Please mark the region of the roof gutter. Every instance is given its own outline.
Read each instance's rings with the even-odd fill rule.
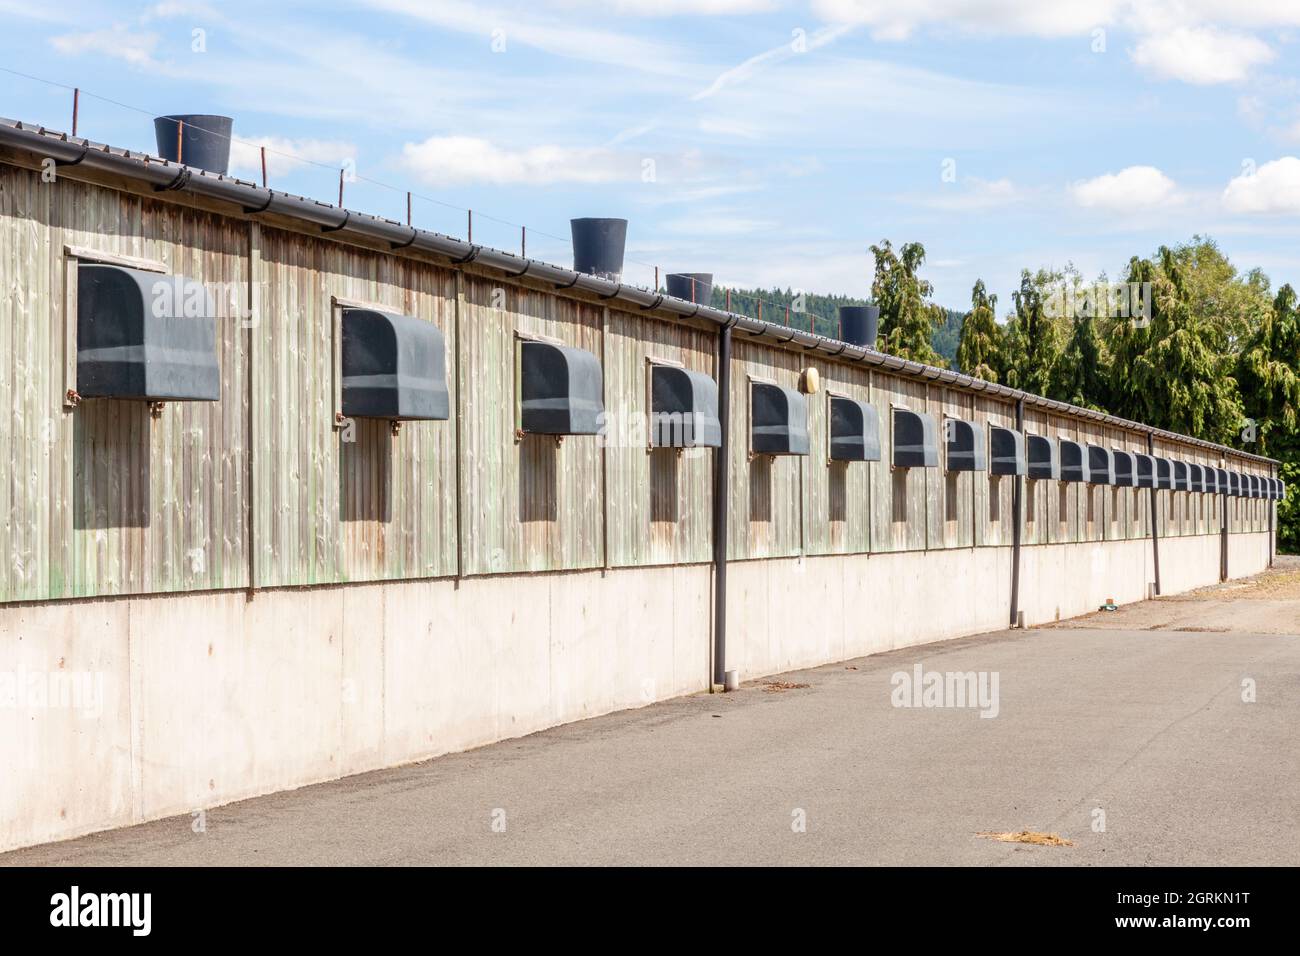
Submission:
[[[0,144],[22,149],[64,165],[80,165],[141,181],[157,189],[184,192],[238,205],[247,215],[274,214],[301,221],[339,239],[351,236],[388,243],[392,250],[412,248],[462,264],[471,263],[502,272],[505,278],[524,276],[549,282],[559,289],[574,289],[637,306],[641,311],[658,311],[726,326],[779,345],[797,345],[803,349],[877,368],[911,378],[993,396],[1078,419],[1083,419],[1260,463],[1277,464],[1276,460],[1053,400],[946,369],[940,369],[840,341],[691,302],[597,276],[582,273],[375,216],[346,209],[140,153],[118,149],[13,120],[0,118]]]

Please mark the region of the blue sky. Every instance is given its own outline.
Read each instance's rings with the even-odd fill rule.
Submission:
[[[883,238],[924,243],[937,302],[965,309],[973,281],[982,277],[1007,308],[1021,268],[1076,266],[1087,276],[1118,273],[1130,255],[1206,233],[1216,238],[1240,268],[1261,267],[1278,283],[1300,281],[1300,115],[1295,63],[1300,17],[1297,0],[808,0],[493,0],[377,0],[367,3],[16,3],[0,0],[0,66],[82,89],[80,132],[96,140],[154,152],[151,114],[217,111],[235,116],[235,173],[257,179],[256,144],[269,145],[271,185],[333,201],[341,165],[356,164],[345,204],[401,220],[412,189],[416,224],[463,236],[466,207],[475,210],[475,240],[517,249],[520,224],[528,224],[528,254],[568,264],[568,218],[589,215],[629,218],[628,280],[649,285],[654,271],[713,271],[717,282],[866,295],[870,284],[869,245]],[[0,115],[69,129],[70,90],[0,72]]]

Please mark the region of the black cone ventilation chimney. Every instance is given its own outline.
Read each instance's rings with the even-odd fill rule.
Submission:
[[[666,280],[667,295],[706,306],[711,304],[713,277],[712,273],[678,273],[667,275]]]
[[[166,160],[224,175],[228,172],[231,140],[232,118],[227,116],[204,114],[180,114],[158,117],[154,121],[159,156]]]
[[[627,219],[609,218],[577,218],[571,220],[572,243],[574,254],[574,271],[615,280],[620,279],[623,269],[627,224]]]
[[[869,306],[839,306],[840,338],[850,344],[870,349],[876,349],[880,307],[868,305]]]

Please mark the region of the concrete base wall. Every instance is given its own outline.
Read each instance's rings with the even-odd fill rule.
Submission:
[[[455,751],[707,688],[711,670],[712,568],[699,565],[258,592],[251,600],[242,591],[0,607],[0,850],[149,820]],[[1009,620],[1011,550],[977,549],[742,562],[729,565],[728,662],[744,679],[1005,627]],[[1149,541],[1025,548],[1022,555],[1021,602],[1029,625],[1090,612],[1110,597],[1121,603],[1143,599],[1152,576]],[[1161,568],[1165,594],[1218,581],[1219,538],[1204,537],[1161,540]],[[1268,564],[1268,535],[1234,537],[1229,558],[1233,577],[1256,573]]]

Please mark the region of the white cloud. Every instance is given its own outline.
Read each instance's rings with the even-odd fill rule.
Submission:
[[[230,166],[232,174],[243,176],[259,181],[261,176],[261,147],[266,146],[268,180],[273,187],[277,176],[282,176],[309,164],[321,164],[340,169],[356,156],[356,147],[350,142],[340,140],[294,139],[274,136],[256,137],[240,136],[232,140]]]
[[[876,40],[904,40],[922,28],[953,29],[977,34],[1050,37],[1090,37],[1098,28],[1124,30],[1139,37],[1132,59],[1158,76],[1199,84],[1231,82],[1243,79],[1251,68],[1272,61],[1275,52],[1260,38],[1230,28],[1253,30],[1300,25],[1300,4],[1292,0],[1256,0],[1233,3],[1212,0],[952,0],[812,0],[812,11],[829,23],[867,25]]]
[[[543,145],[520,150],[512,150],[498,146],[485,139],[466,136],[433,136],[421,143],[408,143],[403,146],[401,164],[425,183],[438,186],[479,182],[502,184],[543,184],[563,182],[600,183],[638,180],[641,174],[641,161],[637,157],[600,147],[588,148]]]
[[[173,19],[181,17],[201,17],[211,20],[218,20],[222,19],[212,7],[200,0],[163,0],[148,8],[141,16],[142,22],[147,22],[152,19]]]
[[[709,135],[732,139],[756,140],[761,137],[761,130],[751,123],[723,115],[702,116],[698,121],[698,128],[701,132]]]
[[[1158,77],[1176,79],[1200,85],[1243,81],[1253,67],[1273,60],[1276,54],[1266,43],[1252,36],[1227,32],[1207,27],[1181,27],[1173,30],[1156,33],[1143,38],[1131,54],[1134,62]]]
[[[605,13],[639,17],[712,16],[740,15],[769,12],[779,8],[778,0],[565,0],[557,5],[571,8],[582,7]]]
[[[77,13],[70,10],[35,5],[28,0],[0,0],[0,15],[7,20],[18,19],[38,22],[71,25],[79,23]]]
[[[876,40],[904,40],[920,27],[931,24],[955,26],[974,32],[999,33],[1056,37],[1081,34],[1110,23],[1125,4],[1117,0],[945,0],[813,0],[812,9],[824,20],[834,23],[854,23],[868,26]]]
[[[751,57],[718,75],[709,86],[695,94],[692,99],[697,101],[709,98],[725,88],[743,83],[759,72],[777,63],[815,50],[832,42],[853,28],[851,24],[820,28],[809,35],[801,29],[794,30],[790,41]]]
[[[682,75],[693,71],[678,60],[679,48],[642,39],[636,36],[588,26],[579,18],[537,16],[535,6],[514,6],[502,8],[486,8],[459,0],[440,0],[436,3],[426,3],[419,0],[368,0],[370,6],[438,27],[480,37],[485,49],[495,42],[506,52],[515,44],[540,50],[554,55],[651,73]]]
[[[839,155],[856,148],[878,153],[884,143],[891,149],[916,148],[947,150],[957,141],[972,149],[995,142],[1004,123],[1014,123],[1027,114],[1044,115],[1051,111],[1068,111],[1079,123],[1100,122],[1106,114],[1102,97],[1052,92],[1031,87],[971,80],[886,61],[861,60],[842,57],[794,56],[779,70],[760,71],[743,83],[725,85],[699,104],[692,129],[711,129],[721,134],[741,121],[745,130],[735,132],[757,142],[796,143],[807,149],[827,149]]]
[[[1009,179],[1005,178],[991,181],[969,176],[963,183],[943,186],[940,195],[919,200],[920,205],[939,210],[960,212],[987,210],[1020,201],[1023,197],[1021,193]]]
[[[1137,208],[1157,206],[1179,201],[1175,182],[1158,169],[1151,166],[1133,166],[1112,174],[1107,174],[1072,184],[1070,190],[1073,199],[1079,206],[1122,211]]]
[[[1288,156],[1262,164],[1254,173],[1245,173],[1231,180],[1223,193],[1223,205],[1232,212],[1259,214],[1288,213],[1300,213],[1300,158]]]
[[[658,207],[716,200],[732,196],[760,191],[764,187],[758,182],[743,183],[691,185],[682,187],[673,187],[637,194],[634,200],[643,205]]]
[[[758,233],[776,231],[780,224],[772,220],[758,219],[736,214],[729,210],[708,210],[682,218],[665,220],[659,224],[661,230],[672,234],[702,238],[750,237]]]
[[[1132,19],[1152,29],[1162,26],[1168,28],[1200,22],[1213,22],[1248,28],[1282,27],[1300,25],[1300,6],[1292,0],[1248,0],[1232,3],[1221,0],[1128,0]]]
[[[153,63],[153,52],[160,38],[155,33],[137,33],[120,24],[107,29],[63,34],[51,38],[50,42],[59,53],[70,56],[76,56],[88,53],[96,53],[121,59],[134,66],[144,66]]]
[[[1300,25],[1300,6],[1292,0],[1245,0],[1233,4],[1219,0],[979,0],[912,0],[904,3],[897,0],[812,0],[812,10],[823,20],[835,23],[859,23],[871,28],[876,39],[899,40],[926,26],[953,27],[977,33],[1055,37],[1087,35],[1096,28],[1117,25],[1143,34],[1211,23],[1251,29]]]

